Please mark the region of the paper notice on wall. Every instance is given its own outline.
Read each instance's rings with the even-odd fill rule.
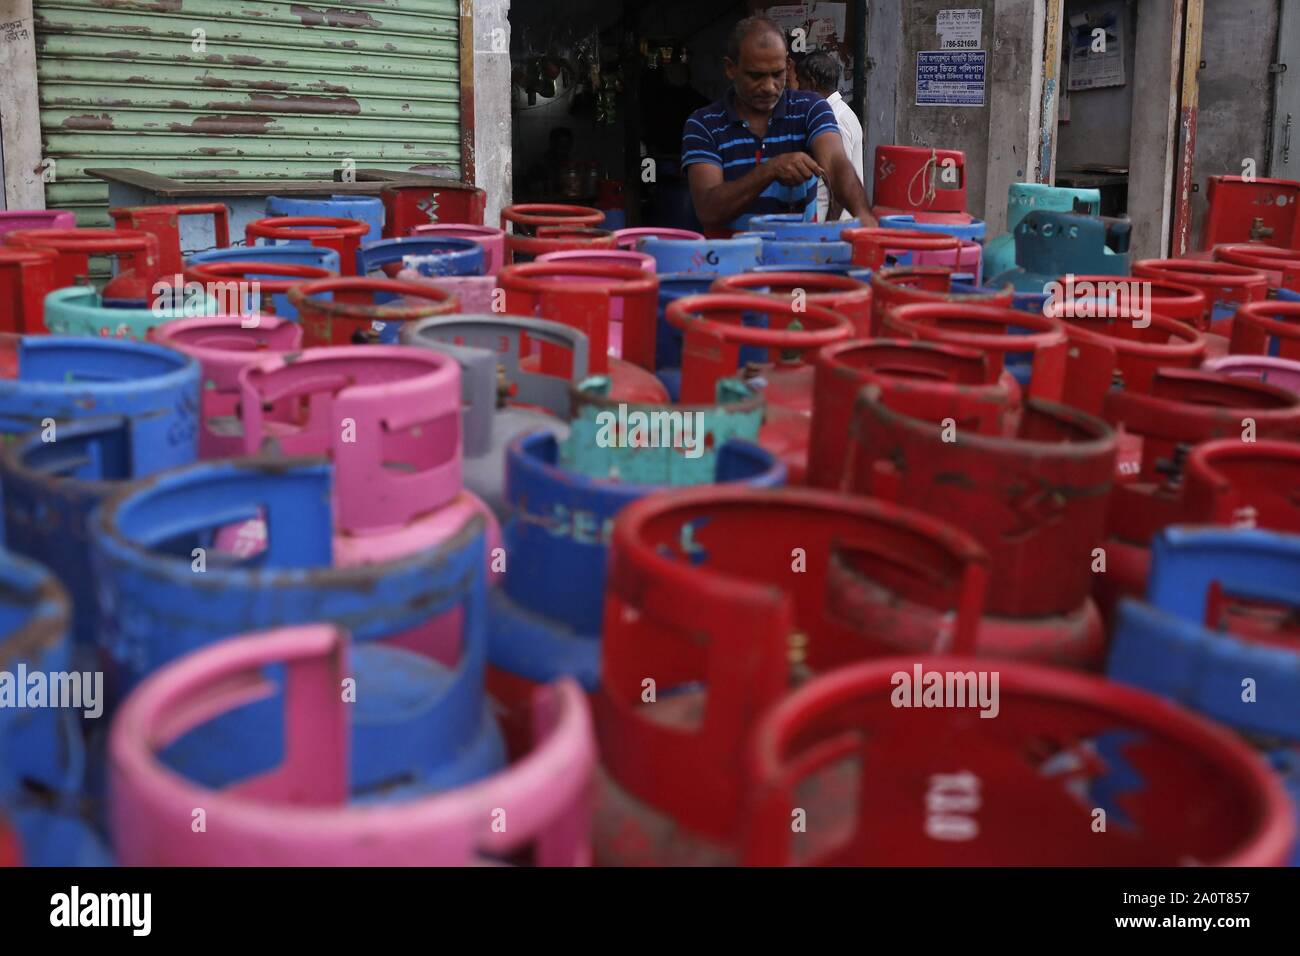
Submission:
[[[953,51],[923,51],[917,53],[916,90],[915,104],[920,106],[981,107],[985,105],[986,71],[986,51]]]
[[[787,32],[796,27],[805,27],[809,9],[803,4],[789,4],[769,7],[765,12],[766,16],[774,21]]]
[[[970,50],[979,49],[981,45],[982,9],[975,8],[947,9],[939,11],[937,17],[937,33],[940,50]]]
[[[1126,85],[1124,63],[1124,22],[1121,13],[1124,9],[1111,7],[1088,11],[1070,16],[1069,73],[1068,89],[1074,91]]]
[[[832,47],[846,40],[847,8],[845,2],[818,2],[810,4],[788,4],[769,7],[764,13],[788,34],[795,29],[803,29],[808,50],[799,52],[810,52],[819,48]]]
[[[810,39],[819,47],[830,46],[847,39],[847,4],[836,2],[819,2],[814,4],[809,18],[810,28]]]
[[[795,4],[782,4],[766,8],[764,14],[775,22],[789,36],[796,30],[802,30],[802,49],[791,52],[804,53],[820,50],[828,51],[839,59],[843,72],[840,87],[841,92],[847,99],[852,93],[852,59],[848,52],[847,35],[847,4],[841,0],[822,0],[822,2]]]

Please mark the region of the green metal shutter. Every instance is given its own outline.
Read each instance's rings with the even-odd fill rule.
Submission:
[[[411,169],[460,178],[459,0],[354,0],[342,8],[253,0],[35,0],[39,93],[44,156],[55,160],[56,181],[45,186],[47,207],[75,210],[80,225],[107,225],[107,184],[83,174],[86,167],[132,167],[182,180],[330,179],[346,158],[361,168]],[[204,52],[194,50],[197,29],[206,31]]]

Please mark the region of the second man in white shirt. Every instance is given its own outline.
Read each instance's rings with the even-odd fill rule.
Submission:
[[[844,102],[838,90],[843,71],[837,59],[827,52],[817,51],[803,58],[797,66],[799,89],[815,91],[826,99],[834,114],[844,147],[859,180],[863,182],[863,132],[860,122],[848,104]],[[837,212],[836,219],[849,220],[853,216],[846,210],[830,210],[830,197],[824,181],[818,188],[818,221],[827,221],[829,211]]]

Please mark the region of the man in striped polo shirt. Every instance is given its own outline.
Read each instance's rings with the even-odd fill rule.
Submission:
[[[726,75],[732,83],[722,100],[696,111],[685,123],[681,165],[687,170],[695,211],[704,229],[712,235],[745,229],[753,215],[796,212],[810,220],[815,218],[818,180],[824,179],[833,198],[866,226],[875,226],[866,194],[845,152],[831,105],[816,93],[786,90],[787,52],[783,33],[773,20],[754,16],[741,21],[731,35],[725,60]]]

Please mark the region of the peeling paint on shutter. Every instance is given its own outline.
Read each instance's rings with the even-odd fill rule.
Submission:
[[[107,225],[107,184],[84,175],[86,167],[132,167],[182,180],[330,179],[348,158],[359,168],[409,169],[460,178],[459,0],[352,0],[342,7],[252,0],[35,0],[39,94],[44,155],[56,160],[56,181],[46,186],[47,207],[75,210],[80,225]]]

